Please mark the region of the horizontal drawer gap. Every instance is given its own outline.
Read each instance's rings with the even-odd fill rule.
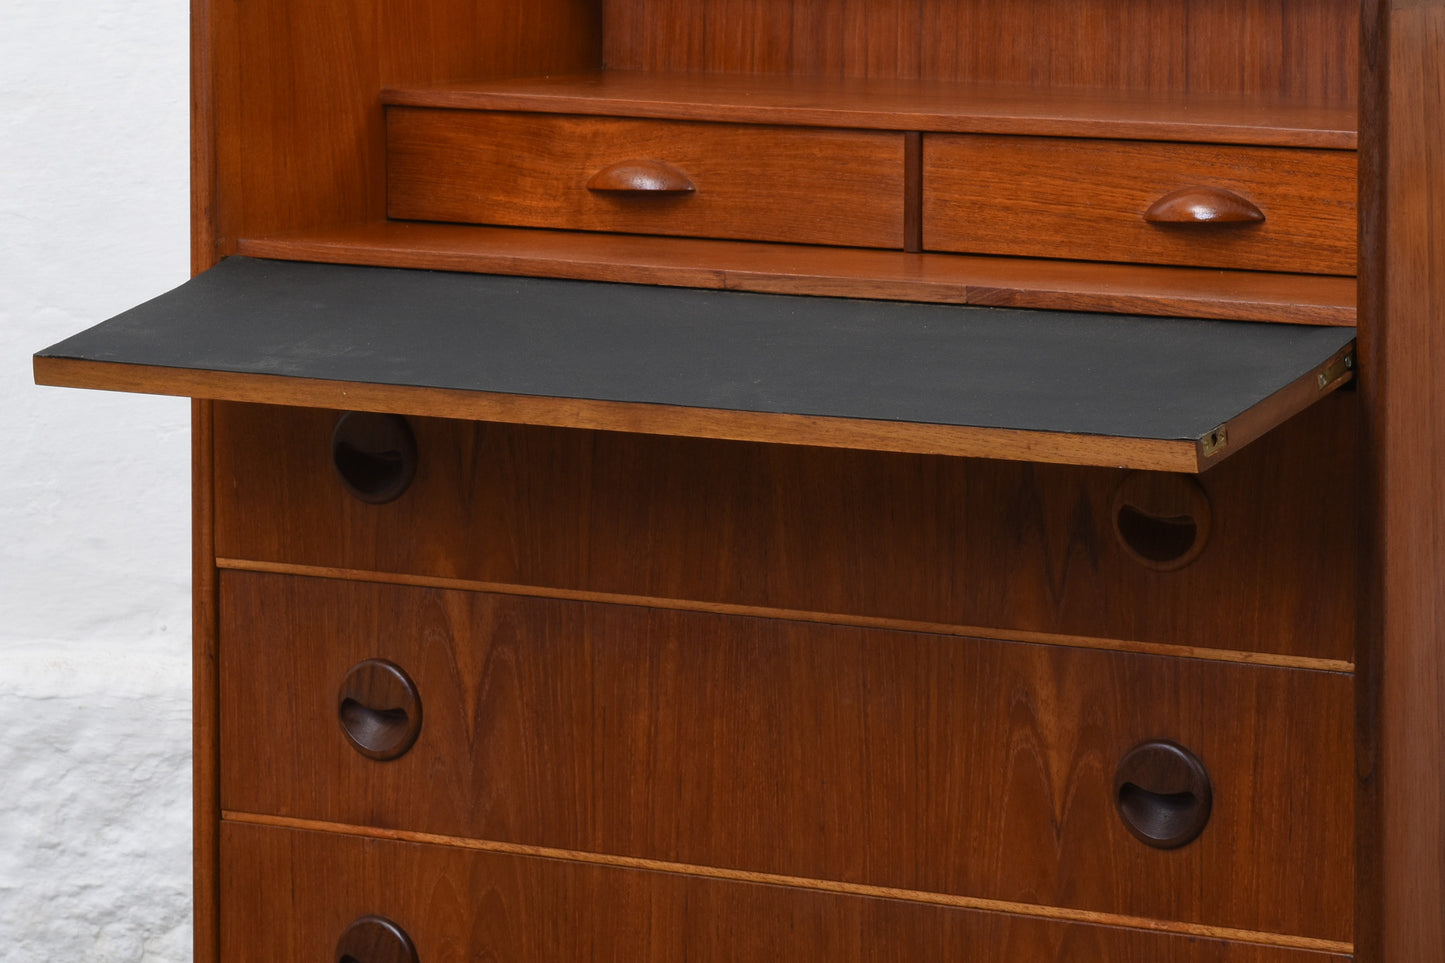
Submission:
[[[1349,661],[1256,652],[1212,649],[1201,647],[1003,629],[701,601],[477,581],[472,580],[218,557],[215,562],[219,569],[445,589],[623,605],[866,628],[1133,653],[1267,667],[1343,673],[1354,672],[1354,664]]]
[[[760,74],[603,70],[573,74],[515,78],[382,91],[383,104],[402,106],[521,111],[879,129],[1102,137],[1351,149],[1357,145],[1356,110],[1350,104],[1312,104],[1276,98],[1133,91],[911,79],[852,79]]]
[[[860,249],[396,221],[240,240],[239,254],[287,260],[593,280],[709,289],[1026,308],[1349,326],[1355,324],[1357,295],[1355,278],[931,253],[926,254]]]
[[[1082,923],[1345,955],[1353,953],[1352,943],[1289,935],[1056,907],[764,873],[751,872],[625,856],[594,853],[383,828],[225,810],[220,818],[231,823],[346,835],[548,859],[564,860],[605,866],[795,888],[850,895],[897,900],[1037,918]]]

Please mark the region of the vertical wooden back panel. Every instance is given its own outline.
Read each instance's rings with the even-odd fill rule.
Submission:
[[[605,11],[604,59],[608,67],[624,69],[734,71],[847,77],[908,78],[1235,94],[1353,103],[1356,83],[1356,6],[1343,0],[876,0],[611,0]]]

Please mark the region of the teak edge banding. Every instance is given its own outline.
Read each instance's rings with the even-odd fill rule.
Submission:
[[[1199,473],[1241,449],[1246,443],[1348,380],[1341,377],[1320,390],[1313,384],[1320,366],[1222,427],[1239,423],[1238,439],[1206,458],[1202,439],[1163,440],[1013,429],[913,423],[781,413],[692,408],[641,403],[531,396],[419,386],[358,383],[252,373],[176,368],[38,356],[33,359],[36,384],[291,406],[376,411],[409,415],[769,443],[1179,472]]]
[[[1164,643],[995,628],[739,604],[493,582],[224,557],[215,559],[218,569],[394,585],[633,606],[735,616],[776,619],[860,628],[909,632],[1152,655],[1264,667],[1352,674],[1355,663],[1343,660]]]
[[[1161,920],[1094,911],[842,882],[578,851],[410,831],[334,823],[325,821],[224,810],[221,819],[233,823],[291,830],[339,834],[381,840],[435,845],[518,856],[571,861],[616,868],[701,877],[762,885],[783,886],[845,895],[897,900],[1074,923],[1109,926],[1169,934],[1346,955],[1352,953],[1352,943],[1218,926]]]
[[[239,240],[238,254],[283,260],[591,280],[711,289],[968,305],[1212,318],[1235,320],[1350,326],[1356,319],[1355,278],[920,252],[891,251],[692,238],[672,238],[397,221],[382,222]]]
[[[380,100],[385,106],[641,117],[675,120],[935,132],[994,133],[1025,136],[1090,137],[1354,150],[1358,142],[1353,104],[1299,103],[1288,98],[1248,102],[1238,96],[1067,88],[958,80],[812,77],[786,74],[603,68],[576,73],[382,89]]]
[[[805,415],[698,409],[638,403],[539,397],[404,385],[387,385],[41,357],[34,358],[35,379],[38,384],[281,405],[375,411],[408,415],[770,443],[1131,468],[1194,473],[1202,470],[1196,440],[1158,440],[822,417]]]

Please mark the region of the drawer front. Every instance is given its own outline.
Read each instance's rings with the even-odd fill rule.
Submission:
[[[1051,138],[927,135],[924,144],[924,247],[944,251],[1345,275],[1356,274],[1356,157],[1355,152]],[[1173,193],[1205,189],[1159,206],[1156,223],[1145,218],[1153,207]],[[1195,217],[1242,217],[1246,220],[1199,220]]]
[[[237,405],[216,405],[217,551],[221,557],[904,620],[957,626],[1240,650],[1350,661],[1355,617],[1353,459],[1353,395],[1340,392],[1195,481],[1164,475],[1158,500],[1147,497],[1150,477],[1111,470],[413,419],[419,461],[411,486],[393,501],[373,505],[347,494],[331,461],[335,412]],[[1188,504],[1190,492],[1202,493],[1206,506]]]
[[[540,846],[1343,940],[1351,935],[1351,679],[1343,675],[605,604],[226,571],[220,585],[222,805],[225,810],[395,828]],[[1214,806],[1201,835],[1178,850],[1157,849],[1135,838],[1116,810],[1115,772],[1130,749],[1149,740],[1169,740],[1194,752],[1209,773]],[[357,709],[340,709],[348,674],[368,659],[387,660],[413,681],[420,704],[421,732],[404,756],[378,762],[353,748],[342,722],[356,730]],[[1142,798],[1145,820],[1163,814],[1169,802]],[[1184,793],[1170,775],[1151,790]],[[399,698],[377,696],[376,710],[401,707]]]
[[[904,194],[903,134],[537,114],[393,108],[388,110],[388,213],[392,218],[583,230],[896,248],[903,246]]]
[[[417,963],[470,960],[516,963],[776,963],[780,958],[835,963],[890,963],[985,959],[1006,963],[1341,963],[1348,957],[1277,947],[789,887],[400,842],[228,823],[221,832],[220,958],[226,963],[337,959],[338,944],[360,917],[377,917],[399,930],[415,949]],[[357,963],[405,958],[356,956]],[[367,949],[386,947],[384,938]]]

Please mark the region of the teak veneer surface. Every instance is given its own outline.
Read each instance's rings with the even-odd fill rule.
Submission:
[[[1356,158],[1354,152],[1054,138],[940,135],[924,138],[923,247],[930,250],[1352,275],[1356,269]],[[1259,223],[1149,224],[1144,215],[1153,203],[1177,190],[1203,186],[1228,192],[1258,206],[1263,218]]]
[[[1364,922],[1360,959],[1369,963],[1442,959],[1445,953],[1445,765],[1445,543],[1445,402],[1440,376],[1445,360],[1440,324],[1445,314],[1445,166],[1440,119],[1445,113],[1445,5],[1433,0],[1370,2],[1365,3],[1365,21],[1378,54],[1367,65],[1362,113],[1369,136],[1361,195],[1365,203],[1362,308],[1372,324],[1364,345],[1371,378],[1361,396],[1363,437],[1360,455],[1368,507],[1363,516],[1361,644],[1364,656],[1359,697],[1360,872],[1359,911]]]
[[[707,124],[639,119],[395,108],[388,111],[388,215],[395,218],[634,233],[902,249],[905,241],[904,137],[891,132],[811,129],[765,125]],[[677,193],[595,190],[590,178],[614,164],[663,161],[685,176],[689,190]]]
[[[195,399],[191,403],[192,480],[192,687],[194,707],[192,730],[193,805],[193,928],[197,959],[214,960],[219,938],[219,867],[220,773],[221,769],[219,721],[214,710],[219,698],[219,633],[217,603],[218,574],[215,564],[214,537],[214,455],[212,425],[213,402]]]
[[[776,4],[755,0],[701,6],[681,0],[637,0],[603,5],[592,0],[404,0],[377,8],[360,0],[250,0],[198,3],[194,20],[197,269],[234,250],[237,238],[364,222],[381,216],[384,203],[384,134],[376,92],[516,76],[573,75],[607,66],[623,71],[792,75],[797,77],[896,79],[1057,89],[1130,90],[1164,97],[1184,93],[1204,106],[1208,124],[1228,129],[1227,107],[1208,106],[1234,97],[1322,109],[1324,118],[1346,116],[1355,101],[1358,27],[1353,6],[1336,0],[1176,0],[1143,2],[1002,0],[976,4],[915,0],[848,6],[841,0]],[[1345,132],[1349,120],[1285,121],[1280,126]]]
[[[615,69],[786,74],[823,77],[916,78],[1115,90],[1235,93],[1352,105],[1357,93],[1358,8],[1340,0],[951,0],[743,0],[700,4],[691,0],[621,0],[604,7],[602,62]]]
[[[562,861],[227,823],[222,826],[229,874],[224,894],[224,958],[280,960],[327,958],[344,928],[362,914],[383,913],[409,932],[422,959],[492,959],[534,963],[583,959],[653,963],[773,963],[781,957],[859,963],[968,958],[983,946],[1001,959],[1046,963],[1323,963],[1344,963],[1341,955],[940,907],[887,899],[829,894],[775,886],[585,865]]]
[[[922,302],[1349,326],[1356,322],[1354,278],[938,254],[910,254],[862,249],[552,231],[377,220],[370,224],[240,240],[241,255],[301,261],[566,278],[772,293],[902,300]]]
[[[1348,941],[1351,902],[1350,677],[1344,675],[673,611],[224,571],[221,576],[222,808],[841,881]],[[1200,838],[1177,852],[1153,849],[1133,838],[1114,811],[1113,770],[1128,749],[1148,739],[1173,739],[1203,759],[1214,785],[1214,813]],[[336,687],[351,666],[371,657],[389,660],[414,680],[423,706],[421,736],[402,758],[381,764],[354,751],[338,725]]]
[[[329,455],[335,412],[243,405],[217,405],[217,555],[227,558],[723,603],[1285,654],[1349,662],[1353,657],[1354,480],[1350,463],[1328,454],[1352,445],[1351,399],[1339,395],[1199,479],[1212,505],[1212,529],[1202,554],[1182,570],[1158,572],[1135,561],[1115,536],[1112,508],[1124,471],[511,426],[411,418],[419,452],[416,478],[407,493],[388,505],[371,506],[350,497],[336,478]]]
[[[363,0],[200,0],[194,4],[193,56],[206,70],[196,81],[194,97],[195,139],[210,162],[197,167],[195,225],[202,242],[195,248],[198,271],[233,251],[236,237],[369,220],[383,216],[385,191],[384,121],[375,101],[381,88],[524,72],[578,71],[599,65],[601,9],[591,0],[396,0],[379,5]]]
[[[508,77],[383,90],[382,99],[387,105],[475,110],[490,110],[874,129],[1097,137],[1351,149],[1356,146],[1356,112],[1352,104],[1289,100],[1282,97],[1090,88],[1071,89],[1024,83],[968,83],[926,79],[836,78],[789,74],[678,72],[609,69],[573,74]]]

